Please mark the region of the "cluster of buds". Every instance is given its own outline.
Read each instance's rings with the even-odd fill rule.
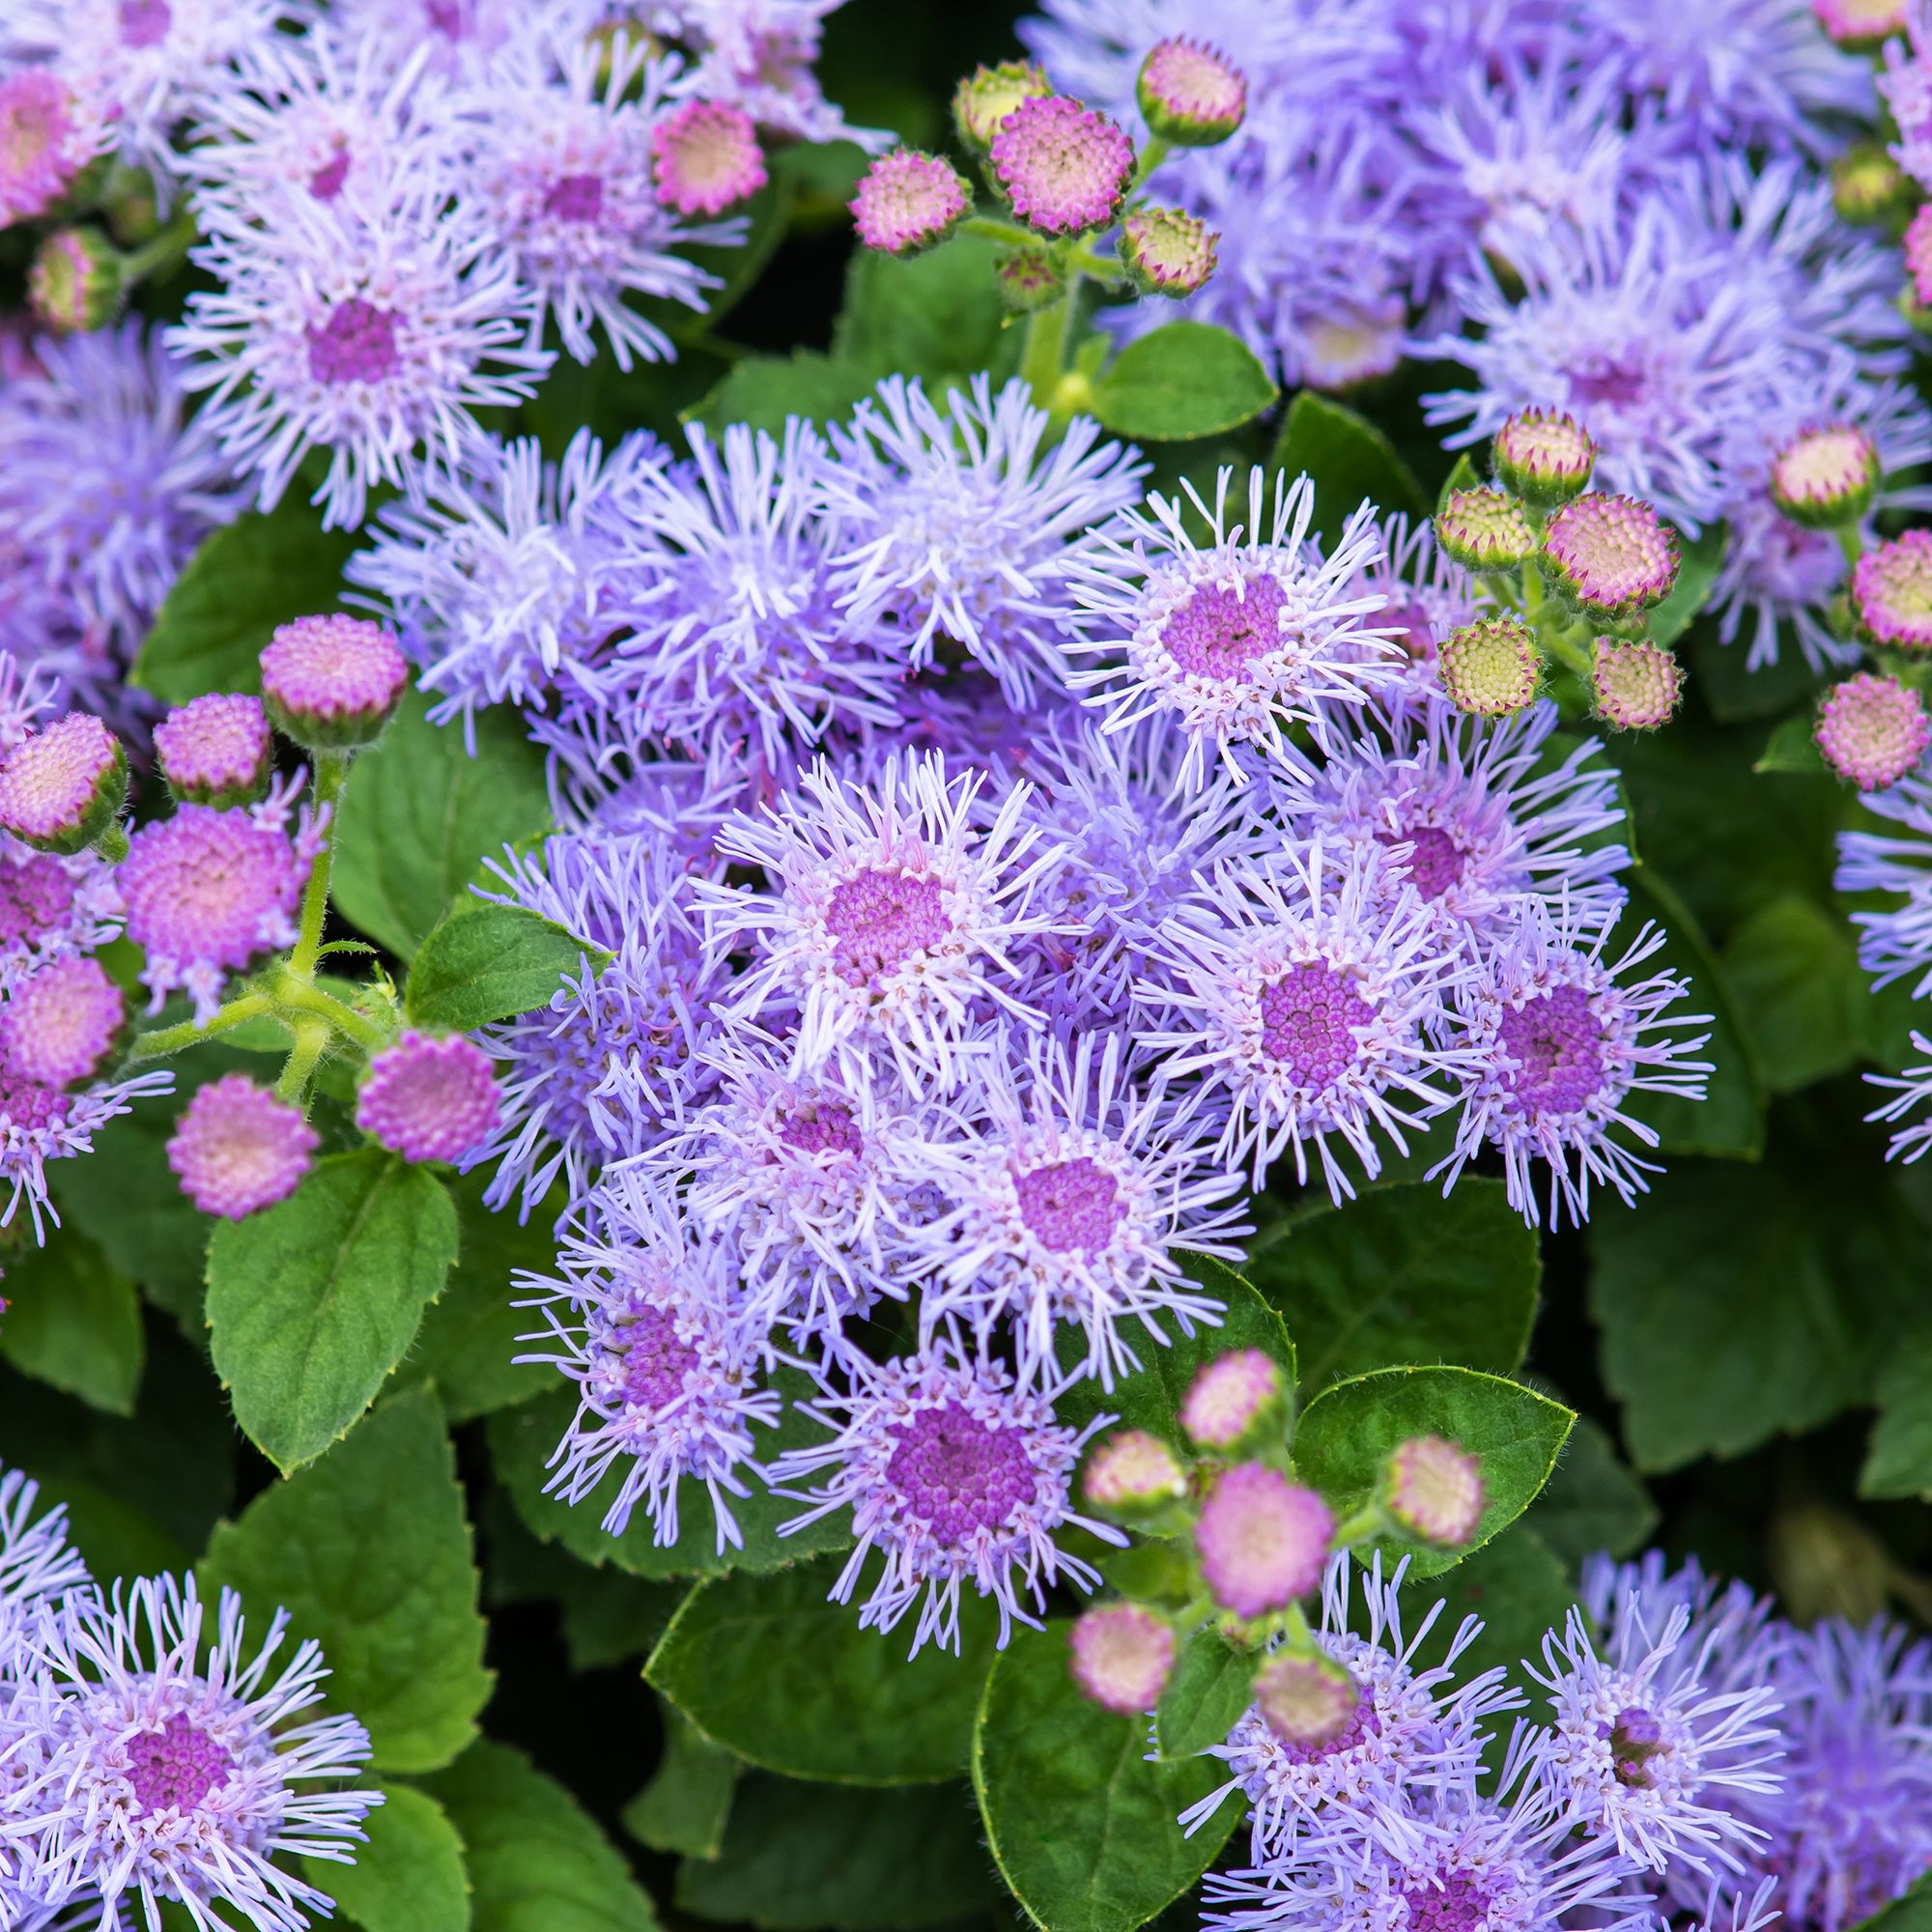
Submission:
[[[995,276],[1010,308],[1039,310],[1061,300],[1083,272],[1132,285],[1144,293],[1180,297],[1198,290],[1213,271],[1218,238],[1185,210],[1148,201],[1138,190],[1172,148],[1211,146],[1231,138],[1246,116],[1247,80],[1220,52],[1179,36],[1163,41],[1149,53],[1138,75],[1137,98],[1150,136],[1140,150],[1118,123],[1055,90],[1042,69],[1025,60],[981,67],[955,89],[953,115],[958,141],[980,171],[988,193],[1013,219],[989,219],[980,225],[1002,242]],[[880,252],[907,256],[943,241],[973,216],[975,190],[966,176],[942,156],[902,147],[874,160],[850,204],[861,242]],[[1110,261],[1094,255],[1088,243],[1118,223],[1118,254]]]
[[[1098,1440],[1082,1476],[1083,1495],[1094,1510],[1160,1543],[1170,1559],[1143,1600],[1091,1607],[1073,1627],[1070,1664],[1077,1685],[1092,1701],[1124,1716],[1152,1711],[1161,1700],[1185,1637],[1209,1628],[1255,1657],[1254,1699],[1283,1740],[1313,1747],[1336,1737],[1355,1710],[1354,1687],[1315,1640],[1302,1605],[1320,1590],[1331,1555],[1357,1544],[1385,1539],[1441,1549],[1463,1548],[1477,1536],[1486,1499],[1479,1459],[1439,1436],[1402,1441],[1385,1460],[1373,1492],[1338,1515],[1338,1504],[1297,1478],[1292,1453],[1292,1395],[1279,1363],[1259,1349],[1223,1353],[1199,1371],[1179,1410],[1179,1443],[1139,1428],[1118,1429]]]
[[[1455,631],[1439,646],[1439,669],[1444,692],[1463,711],[1486,717],[1507,716],[1527,707],[1543,685],[1547,661],[1554,657],[1587,687],[1596,716],[1619,729],[1655,730],[1673,716],[1682,691],[1683,670],[1671,652],[1649,636],[1650,613],[1670,595],[1680,568],[1676,536],[1647,502],[1588,489],[1598,454],[1589,432],[1561,411],[1531,409],[1514,414],[1496,433],[1492,447],[1492,483],[1450,492],[1435,519],[1441,550],[1485,581],[1497,608]]]

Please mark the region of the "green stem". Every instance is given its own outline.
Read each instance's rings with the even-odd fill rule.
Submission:
[[[117,864],[126,857],[129,848],[128,835],[119,822],[111,822],[93,841],[93,849],[110,865]]]
[[[959,232],[1007,243],[1036,247],[1043,245],[1039,236],[1015,224],[993,217],[975,215],[961,223]]]
[[[1132,187],[1137,188],[1146,182],[1171,152],[1172,143],[1157,135],[1151,135],[1139,156],[1131,180]]]
[[[1335,1529],[1331,1542],[1334,1548],[1345,1548],[1383,1532],[1387,1527],[1379,1502],[1371,1501],[1362,1506],[1342,1520]]]
[[[1594,675],[1594,660],[1592,651],[1566,628],[1560,631],[1552,628],[1539,634],[1539,644],[1568,668],[1587,683]]]
[[[275,1088],[276,1096],[288,1104],[299,1104],[304,1096],[309,1080],[331,1037],[329,1027],[321,1020],[298,1019],[292,1023],[295,1034],[295,1042]]]
[[[272,990],[278,1006],[321,1019],[372,1052],[384,1044],[389,1037],[383,1027],[311,982],[300,980],[291,973],[278,978]]]
[[[1863,555],[1864,549],[1863,534],[1860,526],[1855,523],[1838,526],[1834,532],[1849,570],[1855,570]]]
[[[288,970],[300,981],[312,982],[320,951],[328,899],[335,828],[331,821],[327,827],[324,843],[313,864],[303,896],[298,943],[288,961]],[[339,801],[348,774],[349,758],[345,753],[317,752],[313,802],[318,817]]]
[[[199,231],[192,214],[183,214],[148,242],[120,259],[124,286],[129,287],[152,274],[158,269],[171,268],[185,259]]]
[[[257,1018],[273,1014],[275,1005],[267,994],[256,992],[240,996],[224,1005],[205,1023],[190,1020],[137,1035],[129,1051],[129,1059],[136,1062],[173,1055]]]
[[[1029,320],[1020,374],[1031,389],[1036,405],[1050,410],[1064,369],[1068,329],[1077,283],[1077,275],[1061,300],[1035,313]]]

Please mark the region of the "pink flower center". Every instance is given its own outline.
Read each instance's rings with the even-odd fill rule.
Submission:
[[[428,0],[426,14],[431,28],[447,40],[454,42],[465,38],[467,29],[463,9],[458,0]]]
[[[544,199],[544,213],[567,221],[594,224],[600,217],[604,208],[605,185],[601,175],[581,174],[561,177],[552,185]]]
[[[381,381],[397,366],[396,319],[393,313],[355,297],[336,304],[326,323],[307,331],[310,372],[318,381],[328,384]]]
[[[332,201],[341,191],[349,172],[351,160],[348,149],[344,147],[338,149],[333,157],[315,171],[310,180],[311,192],[318,200]]]
[[[62,1123],[67,1118],[71,1105],[68,1094],[43,1084],[14,1067],[0,1063],[0,1124],[11,1130],[37,1132]]]
[[[1427,664],[1435,657],[1437,643],[1434,625],[1428,612],[1418,600],[1396,597],[1374,622],[1393,633],[1393,640],[1412,664]]]
[[[210,1793],[224,1787],[236,1765],[233,1755],[183,1714],[175,1713],[157,1731],[144,1732],[128,1744],[128,1776],[138,1808],[145,1814],[173,1808],[186,1813],[200,1805]]]
[[[1394,832],[1378,831],[1374,836],[1385,849],[1409,844],[1413,848],[1406,863],[1409,880],[1422,896],[1433,901],[1440,898],[1449,888],[1461,882],[1466,867],[1466,856],[1448,834],[1436,827],[1421,826]]]
[[[1262,576],[1245,582],[1238,591],[1214,584],[1199,585],[1168,620],[1161,638],[1171,657],[1182,670],[1219,681],[1231,681],[1246,676],[1248,664],[1278,647],[1280,636],[1278,618],[1285,600],[1280,586],[1271,577]]]
[[[1500,1045],[1515,1064],[1502,1074],[1511,1090],[1527,1109],[1564,1113],[1579,1110],[1599,1089],[1605,1072],[1605,1028],[1590,1007],[1588,995],[1578,986],[1560,986],[1534,996],[1520,1009],[1505,1012],[1499,1030]]]
[[[831,1152],[857,1155],[864,1151],[864,1138],[853,1121],[851,1110],[841,1104],[823,1101],[801,1108],[784,1119],[778,1135],[782,1145],[810,1153]]]
[[[168,0],[120,0],[119,22],[123,43],[129,48],[142,49],[156,45],[165,38],[172,23],[172,14]]]
[[[51,856],[40,855],[0,865],[0,946],[9,949],[36,939],[69,915],[74,896],[74,884],[60,862]]]
[[[1022,1219],[1041,1245],[1055,1253],[1080,1251],[1091,1255],[1106,1247],[1123,1212],[1115,1178],[1089,1156],[1038,1167],[1019,1177],[1015,1184]]]
[[[868,867],[838,885],[832,894],[826,923],[834,938],[834,964],[842,978],[853,986],[871,984],[894,973],[915,955],[938,945],[952,929],[938,880]]]
[[[683,1393],[687,1376],[698,1363],[697,1348],[678,1335],[674,1317],[667,1310],[647,1309],[624,1325],[623,1391],[628,1404],[655,1412],[663,1409]]]
[[[1582,367],[1570,372],[1570,384],[1575,399],[1582,405],[1630,405],[1638,402],[1644,396],[1647,379],[1644,371],[1610,357],[1597,357]]]
[[[1444,1876],[1437,1885],[1420,1885],[1405,1889],[1401,1894],[1407,1911],[1407,1932],[1473,1932],[1484,1923],[1491,1903],[1488,1890],[1467,1873],[1453,1872]]]
[[[1617,1782],[1627,1787],[1650,1789],[1657,1783],[1650,1760],[1671,1748],[1663,1740],[1662,1726],[1649,1711],[1640,1706],[1624,1708],[1606,1730]]]
[[[1376,1009],[1361,995],[1353,980],[1326,963],[1313,962],[1295,966],[1262,989],[1259,1003],[1262,1022],[1261,1045],[1264,1055],[1286,1067],[1300,1086],[1319,1090],[1332,1085],[1359,1055],[1354,1030],[1373,1023]]]
[[[938,1543],[952,1548],[965,1545],[977,1531],[1000,1528],[1036,1493],[1036,1478],[1020,1430],[995,1428],[952,1403],[944,1406],[919,1410],[897,1429],[897,1443],[887,1465],[887,1478],[898,1490],[907,1515],[926,1521]]]

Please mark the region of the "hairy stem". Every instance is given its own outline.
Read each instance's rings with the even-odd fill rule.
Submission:
[[[332,821],[325,827],[325,841],[314,862],[303,895],[298,943],[290,957],[288,969],[299,981],[312,982],[320,949],[328,901],[335,827]],[[318,816],[338,805],[349,768],[348,755],[341,753],[318,752],[313,797]]]
[[[226,1003],[206,1023],[190,1020],[137,1035],[129,1050],[129,1059],[135,1062],[171,1056],[259,1017],[274,1015],[275,1004],[266,993],[250,992]]]

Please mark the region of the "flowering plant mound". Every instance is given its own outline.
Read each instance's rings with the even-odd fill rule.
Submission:
[[[0,1932],[641,1931],[671,1919],[796,1932],[1034,1924],[1044,1931],[1911,1932],[1932,1894],[1932,14],[1899,0],[986,0],[934,21],[876,0],[0,0]]]

